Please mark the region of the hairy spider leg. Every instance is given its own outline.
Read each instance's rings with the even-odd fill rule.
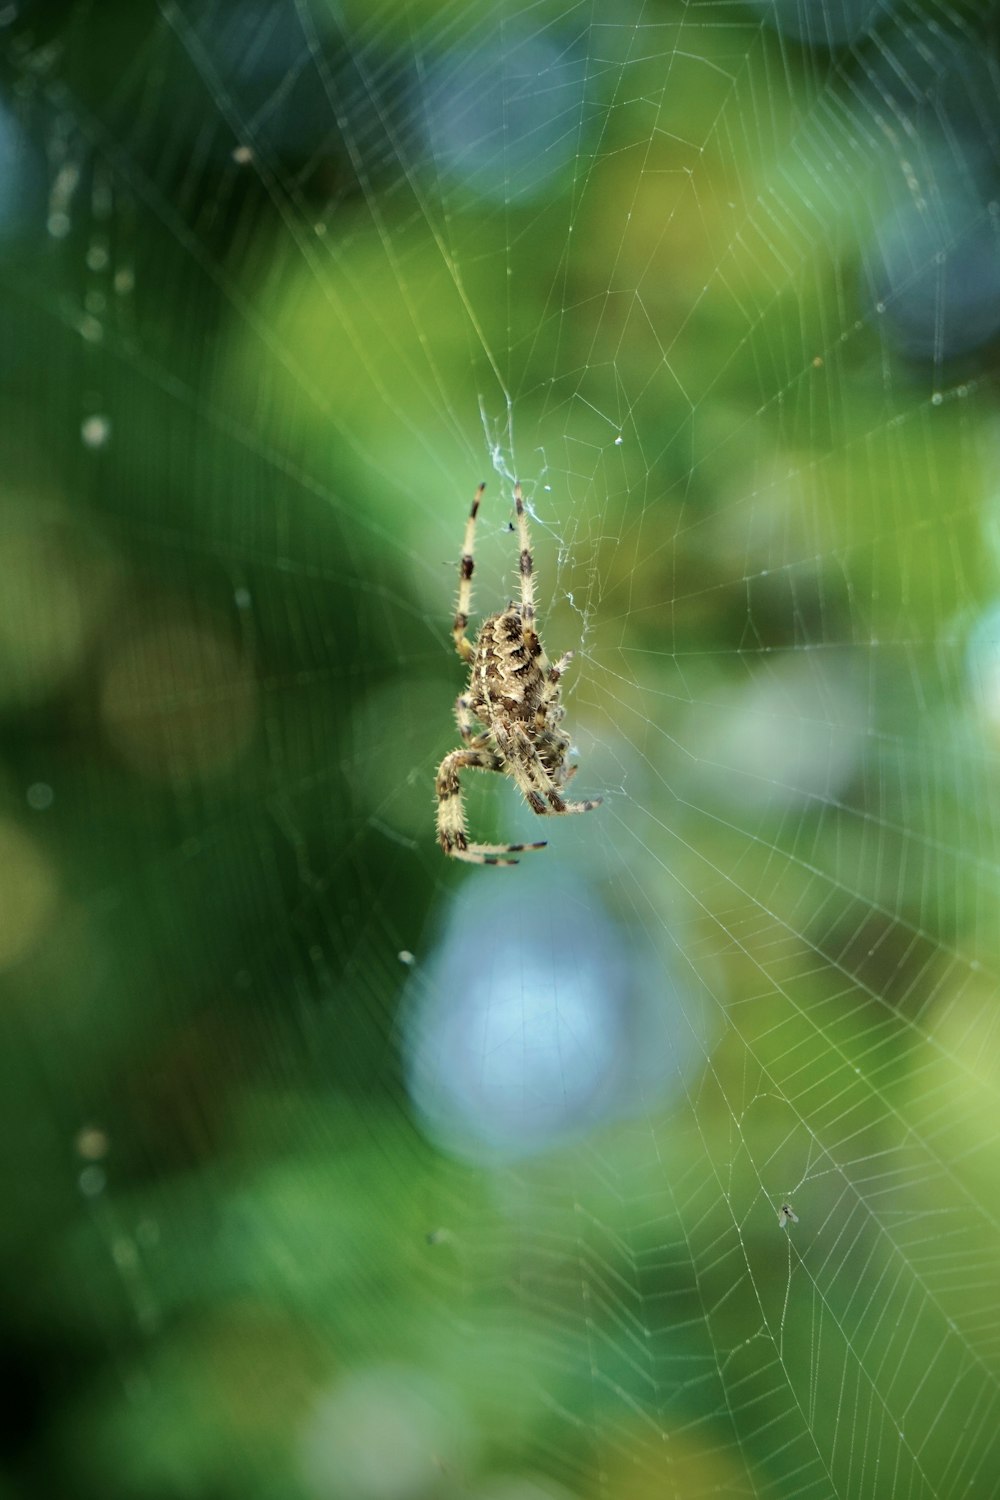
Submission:
[[[558,785],[543,765],[537,746],[522,724],[514,724],[513,737],[516,742],[513,761],[525,767],[538,789],[534,796],[528,796],[529,806],[541,817],[558,813],[588,813],[601,805],[602,798],[594,795],[582,802],[568,802],[559,790]],[[549,805],[545,803],[538,793],[543,793]]]
[[[559,789],[576,773],[576,765],[571,768],[555,782],[541,761],[537,741],[532,741],[522,724],[517,724],[515,732],[522,742],[525,759],[530,755],[538,769],[538,784],[549,802],[549,807],[534,808],[537,813],[590,813],[604,801],[603,796],[590,796],[581,802],[568,802]]]
[[[471,708],[470,698],[464,693],[457,698],[454,709],[456,722],[464,744],[469,745],[480,741],[483,746],[489,742],[485,736],[477,735],[475,729],[476,720]]]
[[[566,712],[561,704],[553,710],[553,704],[558,703],[560,678],[574,658],[575,652],[567,651],[549,668],[536,715],[536,749],[540,752],[548,745],[558,745],[562,733],[549,725],[556,726]],[[565,787],[577,773],[578,765],[572,764],[562,768],[558,781],[559,787]],[[594,799],[590,805],[600,805],[602,799]]]
[[[459,777],[461,769],[477,769],[489,771],[502,771],[503,763],[500,756],[488,748],[474,749],[455,749],[445,757],[437,773],[436,788],[438,799],[437,824],[438,841],[446,855],[469,863],[504,866],[516,865],[519,861],[502,857],[508,854],[528,851],[545,847],[545,842],[496,844],[468,843]]]
[[[536,609],[535,604],[533,556],[527,518],[520,484],[517,480],[514,487],[514,495],[520,551],[519,565],[520,581],[520,610],[525,639],[530,659],[537,657],[538,637],[535,628]]]
[[[510,736],[497,730],[494,736],[502,752],[505,765],[532,811],[537,815],[545,815],[550,812],[545,795],[552,783],[527,736]]]
[[[585,813],[601,805],[603,799],[597,798],[580,801],[568,801],[562,797],[556,783],[541,761],[536,747],[524,726],[514,725],[505,757],[532,810],[538,815],[572,814]]]
[[[544,731],[549,722],[549,707],[558,698],[559,683],[566,668],[573,659],[574,653],[570,651],[563,654],[548,670],[536,713],[536,725],[539,731]],[[557,717],[561,719],[563,711],[561,706]]]
[[[481,483],[475,492],[466,526],[459,568],[460,580],[456,614],[453,623],[453,636],[457,652],[464,661],[470,662],[474,655],[474,647],[465,634],[468,625],[472,596],[472,579],[474,568],[474,539],[476,518],[486,483]]]

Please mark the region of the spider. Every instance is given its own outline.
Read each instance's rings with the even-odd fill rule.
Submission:
[[[565,712],[560,702],[559,682],[573,655],[570,651],[550,665],[536,630],[532,550],[520,483],[515,483],[514,496],[520,552],[520,601],[484,619],[474,647],[466,636],[471,602],[475,522],[486,484],[478,486],[467,522],[459,571],[460,581],[453,636],[457,653],[471,668],[468,686],[454,705],[462,745],[445,756],[436,775],[438,841],[447,856],[472,863],[509,866],[519,863],[508,854],[543,848],[546,842],[497,844],[471,843],[467,835],[458,773],[466,769],[500,772],[516,782],[533,812],[539,815],[583,813],[600,806],[601,798],[567,802],[561,791],[578,767],[565,764],[571,741],[560,725]]]

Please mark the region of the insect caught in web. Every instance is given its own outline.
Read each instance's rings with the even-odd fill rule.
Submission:
[[[529,531],[520,484],[515,482],[514,496],[520,552],[520,600],[485,618],[473,646],[466,634],[471,603],[475,522],[486,484],[477,488],[467,522],[460,564],[460,584],[453,633],[457,653],[470,667],[469,685],[456,702],[455,715],[463,745],[444,757],[437,774],[437,838],[448,856],[476,864],[515,865],[508,855],[544,847],[546,842],[497,844],[473,843],[467,837],[459,774],[468,769],[499,772],[517,783],[534,814],[551,815],[583,813],[600,806],[601,798],[568,802],[561,792],[578,767],[566,764],[571,742],[561,725],[565,711],[560,701],[560,680],[573,655],[565,652],[554,664],[549,662],[536,629],[533,562]]]
[[[790,1204],[784,1202],[780,1208],[778,1214],[778,1219],[779,1227],[784,1228],[790,1223],[797,1224],[799,1221],[798,1215],[794,1212]]]

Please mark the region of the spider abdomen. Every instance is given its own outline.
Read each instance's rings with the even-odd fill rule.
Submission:
[[[542,648],[535,634],[526,635],[522,618],[516,607],[486,618],[477,638],[470,682],[473,713],[488,725],[501,714],[511,722],[529,722],[533,720],[542,700],[545,677],[538,663]]]

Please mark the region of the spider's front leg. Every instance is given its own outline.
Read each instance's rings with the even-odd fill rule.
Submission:
[[[545,841],[533,843],[488,844],[470,843],[467,836],[459,777],[459,772],[464,769],[476,769],[502,772],[504,767],[502,759],[492,749],[471,747],[453,750],[443,760],[437,774],[436,789],[438,799],[437,828],[438,841],[446,855],[470,863],[506,866],[516,865],[519,861],[502,857],[508,854],[545,847]]]
[[[467,745],[471,744],[476,736],[476,720],[471,708],[471,702],[466,694],[462,694],[457,698],[454,708],[455,718],[463,743]]]
[[[502,746],[508,764],[530,807],[538,815],[576,814],[593,810],[602,804],[602,797],[583,801],[568,801],[562,797],[555,781],[540,759],[536,746],[523,726],[516,726],[506,746]]]

